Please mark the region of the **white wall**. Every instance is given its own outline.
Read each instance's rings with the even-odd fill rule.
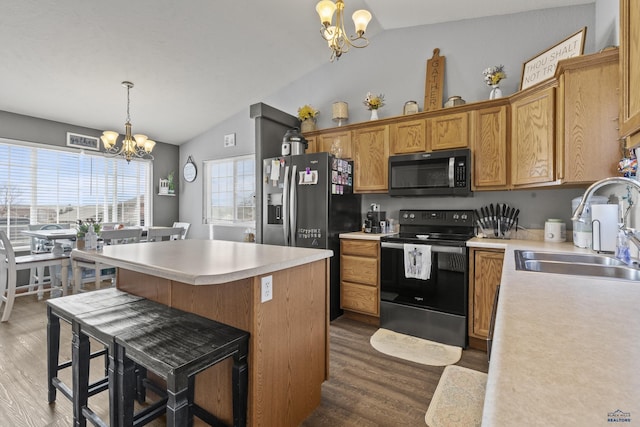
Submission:
[[[596,0],[595,7],[596,18],[595,29],[595,44],[597,51],[609,46],[619,46],[620,9],[619,4],[619,0]]]
[[[318,128],[334,127],[331,117],[331,104],[339,99],[349,103],[350,123],[369,120],[369,113],[361,103],[368,91],[385,93],[386,104],[380,111],[381,118],[400,115],[405,101],[416,100],[423,107],[426,62],[437,47],[446,60],[444,99],[452,95],[460,95],[468,102],[488,99],[489,89],[483,81],[482,70],[489,66],[504,64],[508,77],[501,85],[504,95],[511,95],[519,88],[522,63],[584,27],[588,27],[585,53],[596,52],[596,4],[591,4],[432,25],[383,32],[372,39],[368,48],[349,51],[338,61],[326,64],[284,88],[274,88],[273,95],[253,102],[262,102],[295,115],[298,107],[308,103],[320,109]],[[481,192],[468,199],[439,198],[419,199],[393,199],[386,196],[367,196],[363,198],[363,207],[375,200],[393,212],[406,205],[445,208],[475,208],[491,202],[504,202],[522,205],[522,225],[530,227],[543,224],[546,217],[569,218],[570,199],[582,193],[582,189],[512,192]],[[203,160],[246,154],[254,151],[253,122],[246,110],[180,147],[180,165],[191,154],[201,170]],[[192,184],[180,183],[180,221],[192,222],[190,238],[208,238],[208,227],[202,224],[202,176],[201,172]],[[222,149],[222,137],[229,132],[237,132],[237,146],[232,149]],[[216,238],[241,240],[243,229],[215,233]],[[329,58],[326,46],[318,36],[318,43],[308,49],[318,49]],[[598,0],[598,7],[604,7],[615,0]],[[295,63],[282,65],[295,68]]]

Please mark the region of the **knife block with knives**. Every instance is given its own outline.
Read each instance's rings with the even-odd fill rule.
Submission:
[[[517,230],[518,222],[519,209],[513,208],[506,204],[496,203],[481,207],[479,211],[475,209],[476,224],[484,236],[488,238],[495,238],[506,239],[510,238],[511,230]]]

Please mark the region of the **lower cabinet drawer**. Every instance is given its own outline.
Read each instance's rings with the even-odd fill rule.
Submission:
[[[366,314],[378,316],[379,314],[379,301],[378,288],[370,286],[341,281],[341,307],[346,310],[354,311]]]
[[[341,279],[346,281],[367,284],[373,286],[377,286],[378,282],[378,260],[375,258],[368,258],[353,256],[343,255],[340,260],[341,264]]]

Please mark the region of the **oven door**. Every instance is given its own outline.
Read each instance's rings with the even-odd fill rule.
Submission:
[[[404,254],[404,243],[388,242],[381,242],[381,301],[427,309],[455,315],[466,316],[467,308],[467,289],[468,277],[467,248],[463,246],[440,246],[436,244],[431,244],[431,272],[429,280],[423,280],[405,277]]]

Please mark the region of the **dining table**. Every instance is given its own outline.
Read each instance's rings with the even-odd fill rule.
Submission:
[[[50,240],[54,243],[52,250],[53,255],[61,255],[64,253],[64,249],[60,240],[75,240],[77,233],[76,229],[69,228],[67,229],[53,229],[31,230],[22,230],[21,233],[31,237]]]

